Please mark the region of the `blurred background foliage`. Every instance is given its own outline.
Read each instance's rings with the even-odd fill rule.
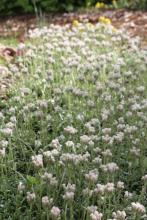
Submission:
[[[92,0],[0,0],[0,16],[8,15],[12,15],[26,13],[34,13],[38,11],[47,12],[59,12],[66,11],[66,12],[75,10],[78,8],[95,6],[97,2],[102,2],[109,5],[110,7],[121,8],[126,7],[124,8],[139,9],[147,9],[147,0],[98,0],[100,1]]]

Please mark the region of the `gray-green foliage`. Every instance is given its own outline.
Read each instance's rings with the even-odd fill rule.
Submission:
[[[146,52],[140,50],[137,40],[132,40],[127,36],[116,30],[110,25],[99,24],[95,26],[88,24],[76,24],[76,27],[63,27],[51,25],[50,28],[37,29],[29,33],[30,41],[26,46],[24,56],[18,58],[15,65],[9,65],[9,69],[19,81],[16,85],[11,87],[6,100],[1,100],[0,105],[1,109],[0,116],[0,215],[1,219],[33,220],[56,219],[53,210],[60,211],[53,206],[58,207],[61,211],[60,216],[62,220],[92,220],[96,214],[103,220],[112,219],[116,215],[127,215],[127,220],[139,220],[145,213],[145,208],[147,204],[145,193],[146,189],[146,165],[147,157],[146,153],[147,129],[147,113],[146,80]],[[93,208],[88,206],[95,206],[98,211],[93,212]]]

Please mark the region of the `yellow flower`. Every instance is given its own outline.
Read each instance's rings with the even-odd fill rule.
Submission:
[[[73,20],[72,25],[74,26],[78,26],[79,25],[79,21],[77,20]]]
[[[106,8],[106,5],[104,3],[98,2],[97,2],[95,6],[95,8],[99,9],[102,8]]]
[[[112,0],[112,5],[115,7],[117,7],[117,1],[116,0]]]
[[[95,26],[91,23],[89,22],[86,24],[88,28],[93,28]]]
[[[99,22],[106,24],[111,24],[111,20],[108,18],[101,16],[99,18]]]

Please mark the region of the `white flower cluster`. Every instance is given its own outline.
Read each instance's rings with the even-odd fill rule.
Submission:
[[[6,215],[7,211],[2,211],[2,219],[16,219],[20,218],[25,219],[45,219],[110,220],[138,220],[146,216],[146,200],[145,195],[147,187],[146,160],[147,108],[146,86],[145,82],[146,66],[145,51],[140,50],[136,41],[130,40],[126,34],[114,30],[111,25],[97,24],[81,24],[76,22],[78,26],[62,26],[54,25],[29,31],[30,41],[25,46],[25,54],[17,60],[17,64],[10,64],[8,70],[20,77],[20,86],[11,91],[9,99],[2,101],[0,113],[0,170],[2,190],[1,204],[6,208],[11,204],[10,210],[15,211],[11,216]]]

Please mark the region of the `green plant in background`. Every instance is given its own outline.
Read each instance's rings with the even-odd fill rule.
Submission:
[[[128,0],[113,0],[112,3],[112,5],[115,9],[120,8],[128,8],[129,6]]]
[[[36,13],[36,8],[38,13],[39,11],[48,12],[67,11],[72,11],[78,8],[83,7],[89,7],[94,6],[100,4],[104,4],[113,5],[116,9],[117,7],[121,8],[122,7],[134,9],[147,9],[147,1],[145,0],[101,0],[97,1],[93,0],[61,0],[13,0],[0,0],[0,10],[1,16],[6,15],[10,15],[24,13]],[[103,8],[101,7],[96,7],[99,8]]]
[[[147,0],[135,0],[131,1],[130,6],[131,4],[131,8],[136,9],[147,9]]]
[[[5,15],[9,15],[13,14],[22,13],[20,12],[28,13],[33,11],[32,5],[30,4],[29,0],[10,0],[12,1],[6,0],[0,0],[0,11],[2,16]]]
[[[139,10],[146,10],[147,8],[147,1],[145,0],[112,0],[112,4],[114,8],[125,8]]]

